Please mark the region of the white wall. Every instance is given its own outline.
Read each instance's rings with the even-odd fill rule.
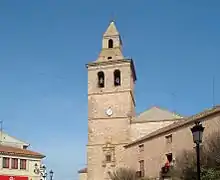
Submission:
[[[16,138],[9,135],[4,132],[0,131],[0,141],[2,145],[11,146],[16,147],[23,148],[23,146],[29,146],[29,144],[20,140],[16,139]]]
[[[41,159],[37,159],[24,157],[12,156],[6,156],[0,155],[0,173],[1,175],[5,175],[10,176],[10,175],[15,176],[28,176],[30,180],[40,180],[40,174],[35,174],[34,171],[36,162],[39,168],[40,167],[41,161]],[[9,170],[8,168],[3,168],[3,157],[16,158],[18,159],[18,169],[11,169],[11,161],[10,164]],[[20,167],[20,159],[25,159],[27,160],[26,165],[26,170],[21,170]]]

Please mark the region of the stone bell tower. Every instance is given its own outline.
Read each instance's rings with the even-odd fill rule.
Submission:
[[[102,43],[102,49],[96,61],[87,64],[88,74],[88,134],[87,157],[87,180],[100,180],[109,179],[108,172],[115,168],[123,166],[125,161],[124,158],[124,145],[129,142],[129,128],[131,117],[135,115],[134,85],[136,78],[133,60],[124,58],[122,51],[122,43],[120,35],[116,27],[114,22],[111,22],[103,36]]]

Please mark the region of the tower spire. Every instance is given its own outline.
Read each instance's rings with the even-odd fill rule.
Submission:
[[[102,49],[97,60],[98,61],[106,61],[111,60],[111,61],[120,59],[124,59],[124,57],[122,53],[122,43],[119,31],[117,29],[114,21],[111,21],[107,29],[103,35],[102,44]]]
[[[112,20],[111,20],[109,25],[106,31],[103,36],[105,37],[106,36],[120,36],[120,35],[117,29],[114,21]]]

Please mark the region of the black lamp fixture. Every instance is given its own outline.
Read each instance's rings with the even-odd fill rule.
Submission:
[[[54,173],[51,169],[49,173],[50,173],[50,180],[54,179],[53,178],[53,175]]]
[[[199,144],[202,143],[202,140],[204,128],[200,122],[196,122],[195,124],[191,129],[191,131],[193,135],[193,140],[195,144]]]
[[[200,173],[201,175],[200,164],[200,143],[202,143],[203,132],[205,128],[202,125],[198,120],[196,123],[195,121],[195,125],[191,128],[191,130],[193,137],[193,141],[196,145],[197,162],[197,179],[200,180],[201,180]]]

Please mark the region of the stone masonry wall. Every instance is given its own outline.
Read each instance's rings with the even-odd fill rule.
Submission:
[[[129,166],[133,167],[135,170],[139,171],[139,161],[144,159],[145,163],[145,172],[146,176],[155,177],[159,177],[159,172],[166,161],[166,153],[173,153],[173,159],[176,159],[183,150],[192,150],[195,145],[193,142],[191,130],[189,129],[195,124],[190,124],[178,129],[173,130],[150,139],[138,144],[132,146],[127,149],[127,155],[132,154],[132,158],[127,158],[127,162]],[[220,113],[217,115],[211,116],[204,119],[202,123],[205,128],[204,133],[203,141],[204,143],[211,134],[216,131],[220,132]],[[166,136],[168,135],[172,135],[172,143],[167,143]],[[144,144],[144,151],[140,152],[139,147],[140,144]]]

